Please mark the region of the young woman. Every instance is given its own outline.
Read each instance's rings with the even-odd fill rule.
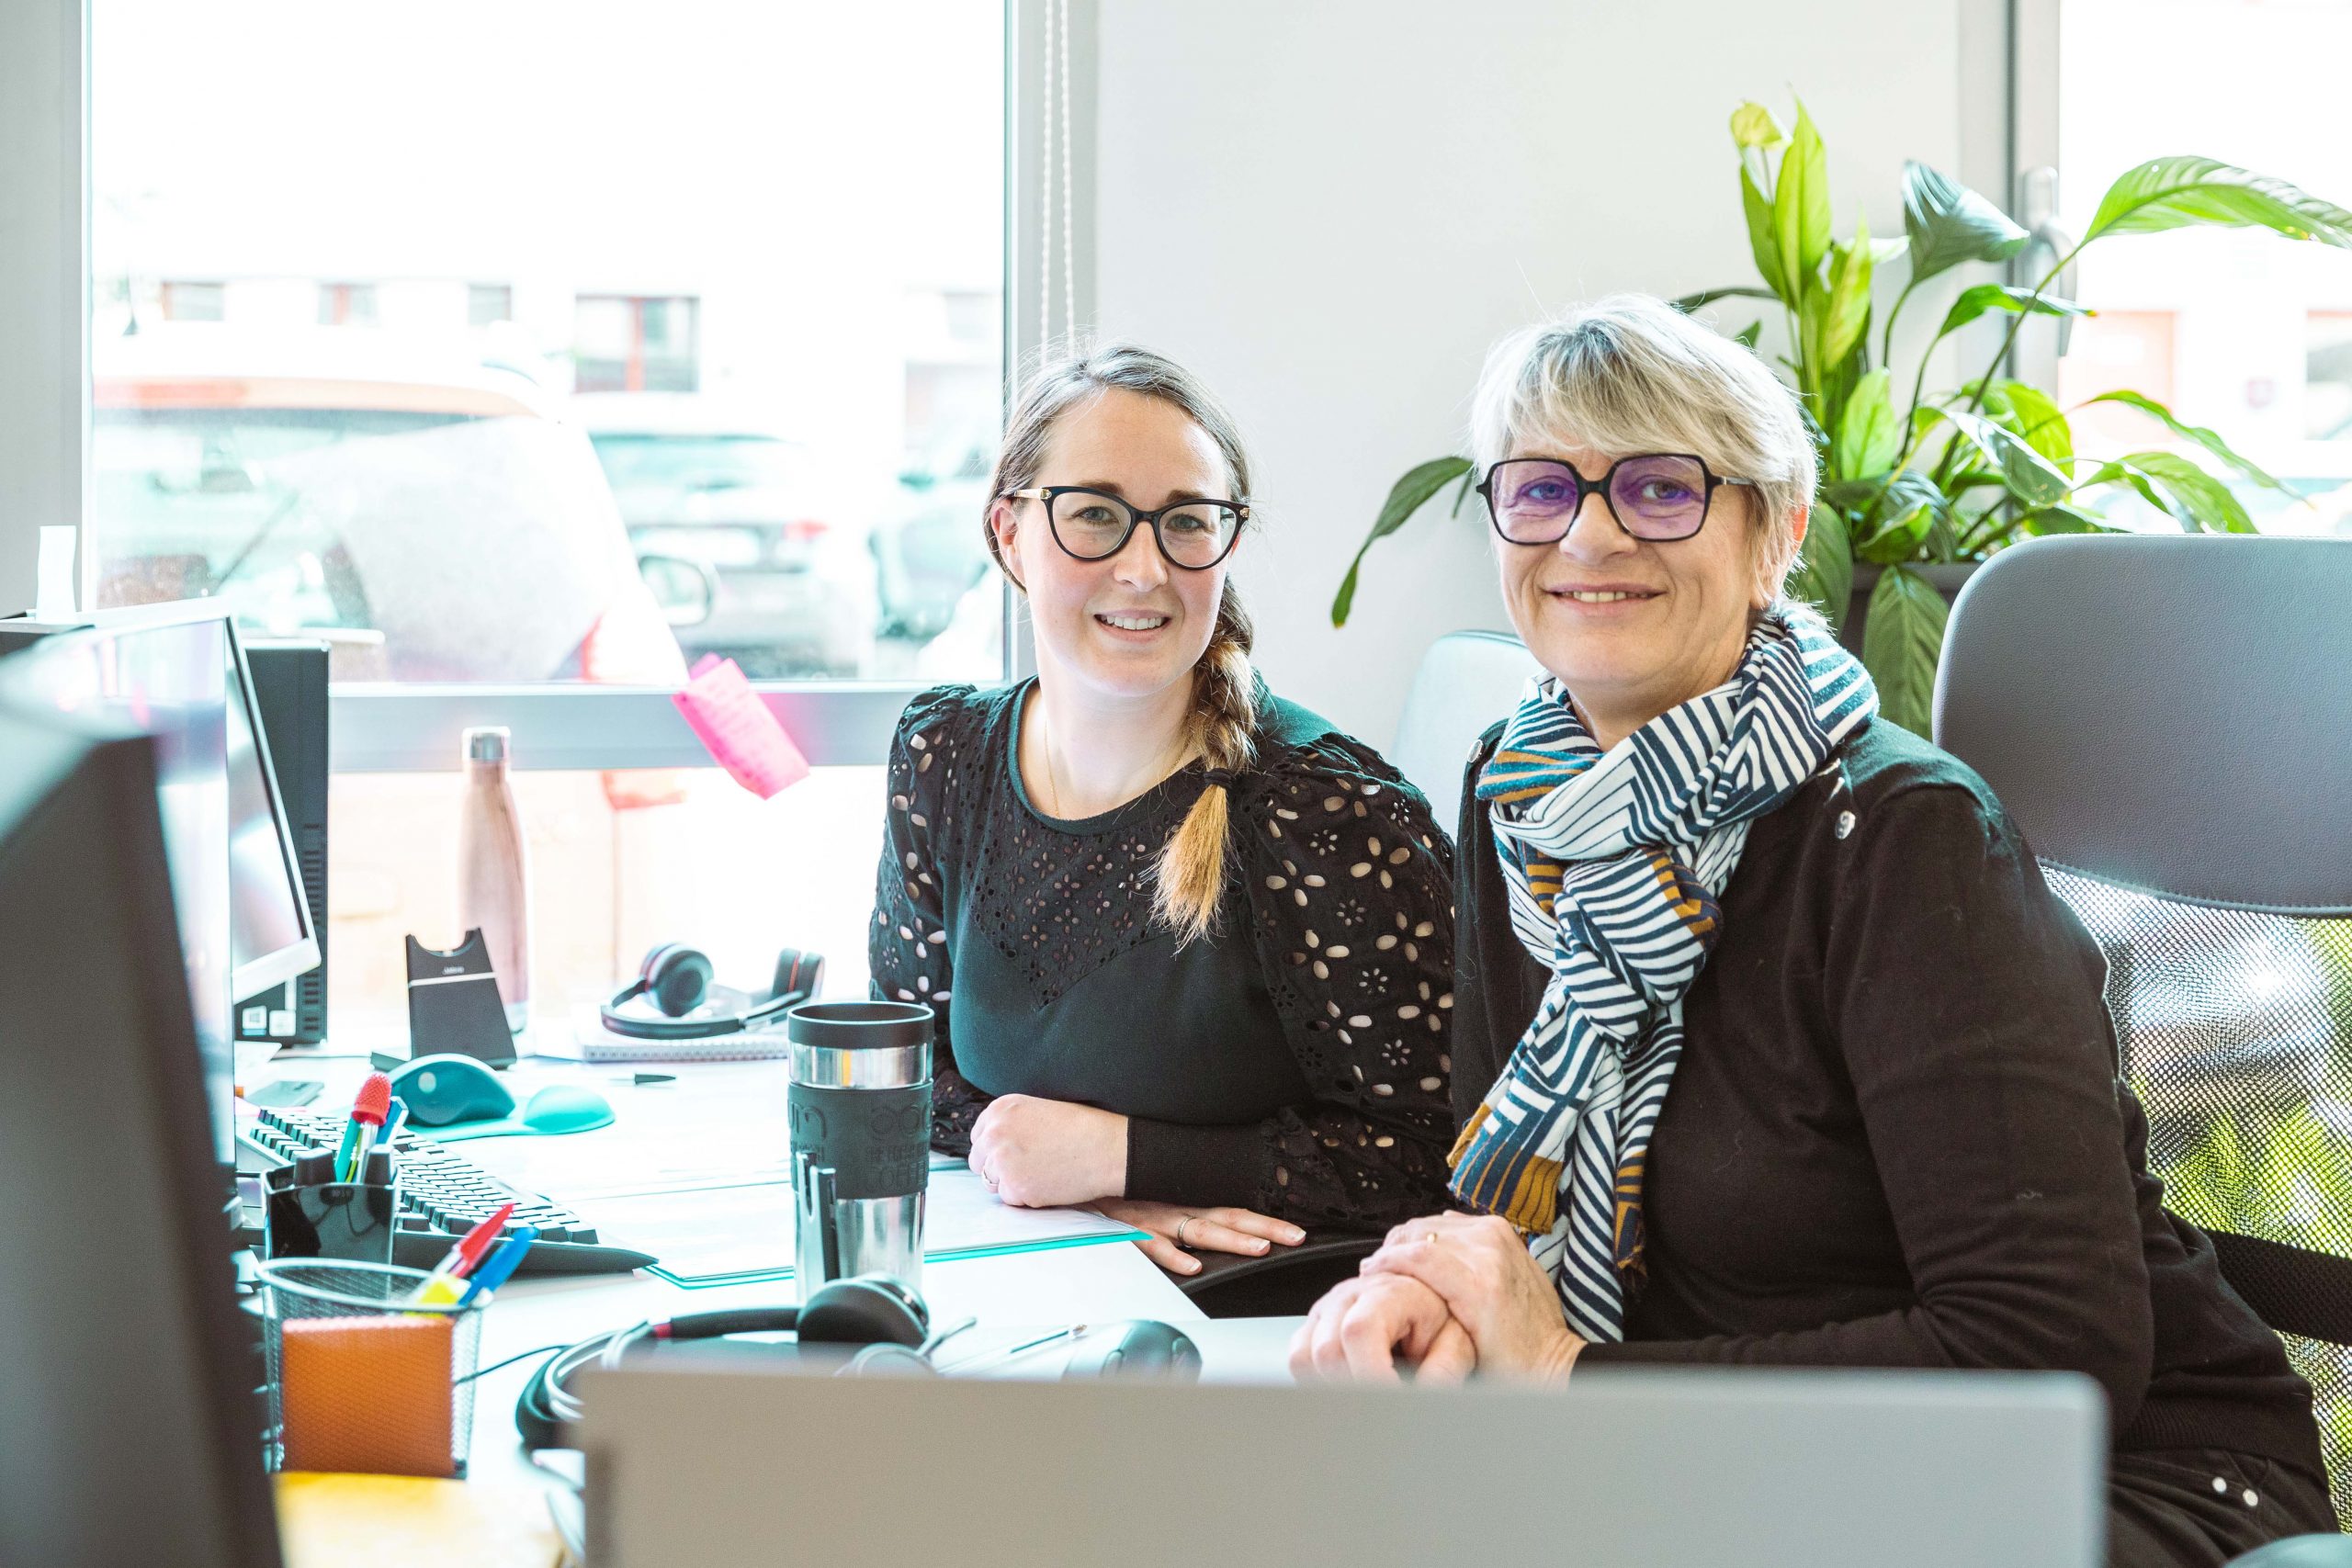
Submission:
[[[910,702],[896,731],[870,958],[876,996],[929,1001],[936,1010],[934,1145],[968,1161],[1008,1203],[1089,1204],[1150,1234],[1144,1250],[1173,1273],[1198,1271],[1197,1248],[1260,1256],[1318,1228],[1377,1228],[1427,1209],[1444,1194],[1452,947],[1450,847],[1421,796],[1370,750],[1269,692],[1250,669],[1251,628],[1227,579],[1250,519],[1248,464],[1231,419],[1185,370],[1137,347],[1111,347],[1046,371],[1023,395],[1001,449],[985,523],[991,552],[1032,614],[1037,675],[1005,690],[941,687]]]

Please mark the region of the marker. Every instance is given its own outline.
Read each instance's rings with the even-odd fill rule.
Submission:
[[[395,1137],[404,1123],[408,1114],[408,1108],[405,1100],[396,1095],[391,1097],[388,1112],[374,1142],[374,1149],[389,1150]]]
[[[368,1128],[382,1126],[390,1102],[390,1086],[388,1075],[379,1071],[370,1073],[359,1089],[336,1159],[337,1180],[345,1182],[356,1181],[362,1169],[361,1158],[368,1139]]]
[[[524,1226],[504,1240],[497,1251],[489,1258],[472,1276],[458,1304],[461,1308],[470,1306],[480,1301],[485,1303],[492,1293],[507,1280],[519,1266],[536,1240],[537,1234],[536,1227]]]
[[[511,1200],[467,1233],[436,1265],[431,1275],[412,1299],[421,1302],[437,1280],[461,1280],[476,1267],[493,1244],[516,1206]]]

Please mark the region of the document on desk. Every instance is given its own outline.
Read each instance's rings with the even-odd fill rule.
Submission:
[[[650,1271],[684,1288],[699,1288],[788,1277],[794,1271],[795,1213],[790,1182],[777,1180],[577,1201],[576,1207],[597,1225],[607,1244],[639,1247],[662,1259]],[[1005,1205],[967,1168],[933,1168],[928,1181],[923,1256],[934,1261],[1140,1239],[1143,1233],[1089,1211],[1075,1209],[1023,1209]]]

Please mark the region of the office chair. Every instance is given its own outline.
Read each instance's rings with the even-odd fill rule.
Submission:
[[[1435,820],[1451,834],[1458,820],[1463,774],[1472,745],[1487,727],[1509,716],[1521,701],[1528,678],[1542,672],[1540,665],[1514,634],[1467,629],[1440,637],[1425,654],[1407,697],[1390,759],[1401,773],[1428,797]]]
[[[2109,965],[2106,990],[2128,1077],[2148,1111],[2150,1168],[2166,1182],[2166,1205],[2211,1233],[2225,1279],[2285,1342],[2297,1370],[2312,1384],[2338,1517],[2352,1529],[2352,540],[2135,536],[2043,537],[1999,553],[1967,583],[1951,616],[1934,698],[1935,739],[1986,778],[2032,845],[2048,882],[2099,942]]]

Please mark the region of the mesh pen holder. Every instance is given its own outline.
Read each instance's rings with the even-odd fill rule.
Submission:
[[[269,1407],[265,1457],[269,1468],[462,1477],[469,1449],[481,1306],[412,1305],[408,1298],[429,1277],[425,1272],[385,1264],[274,1258],[256,1265],[264,1293],[264,1337]]]

